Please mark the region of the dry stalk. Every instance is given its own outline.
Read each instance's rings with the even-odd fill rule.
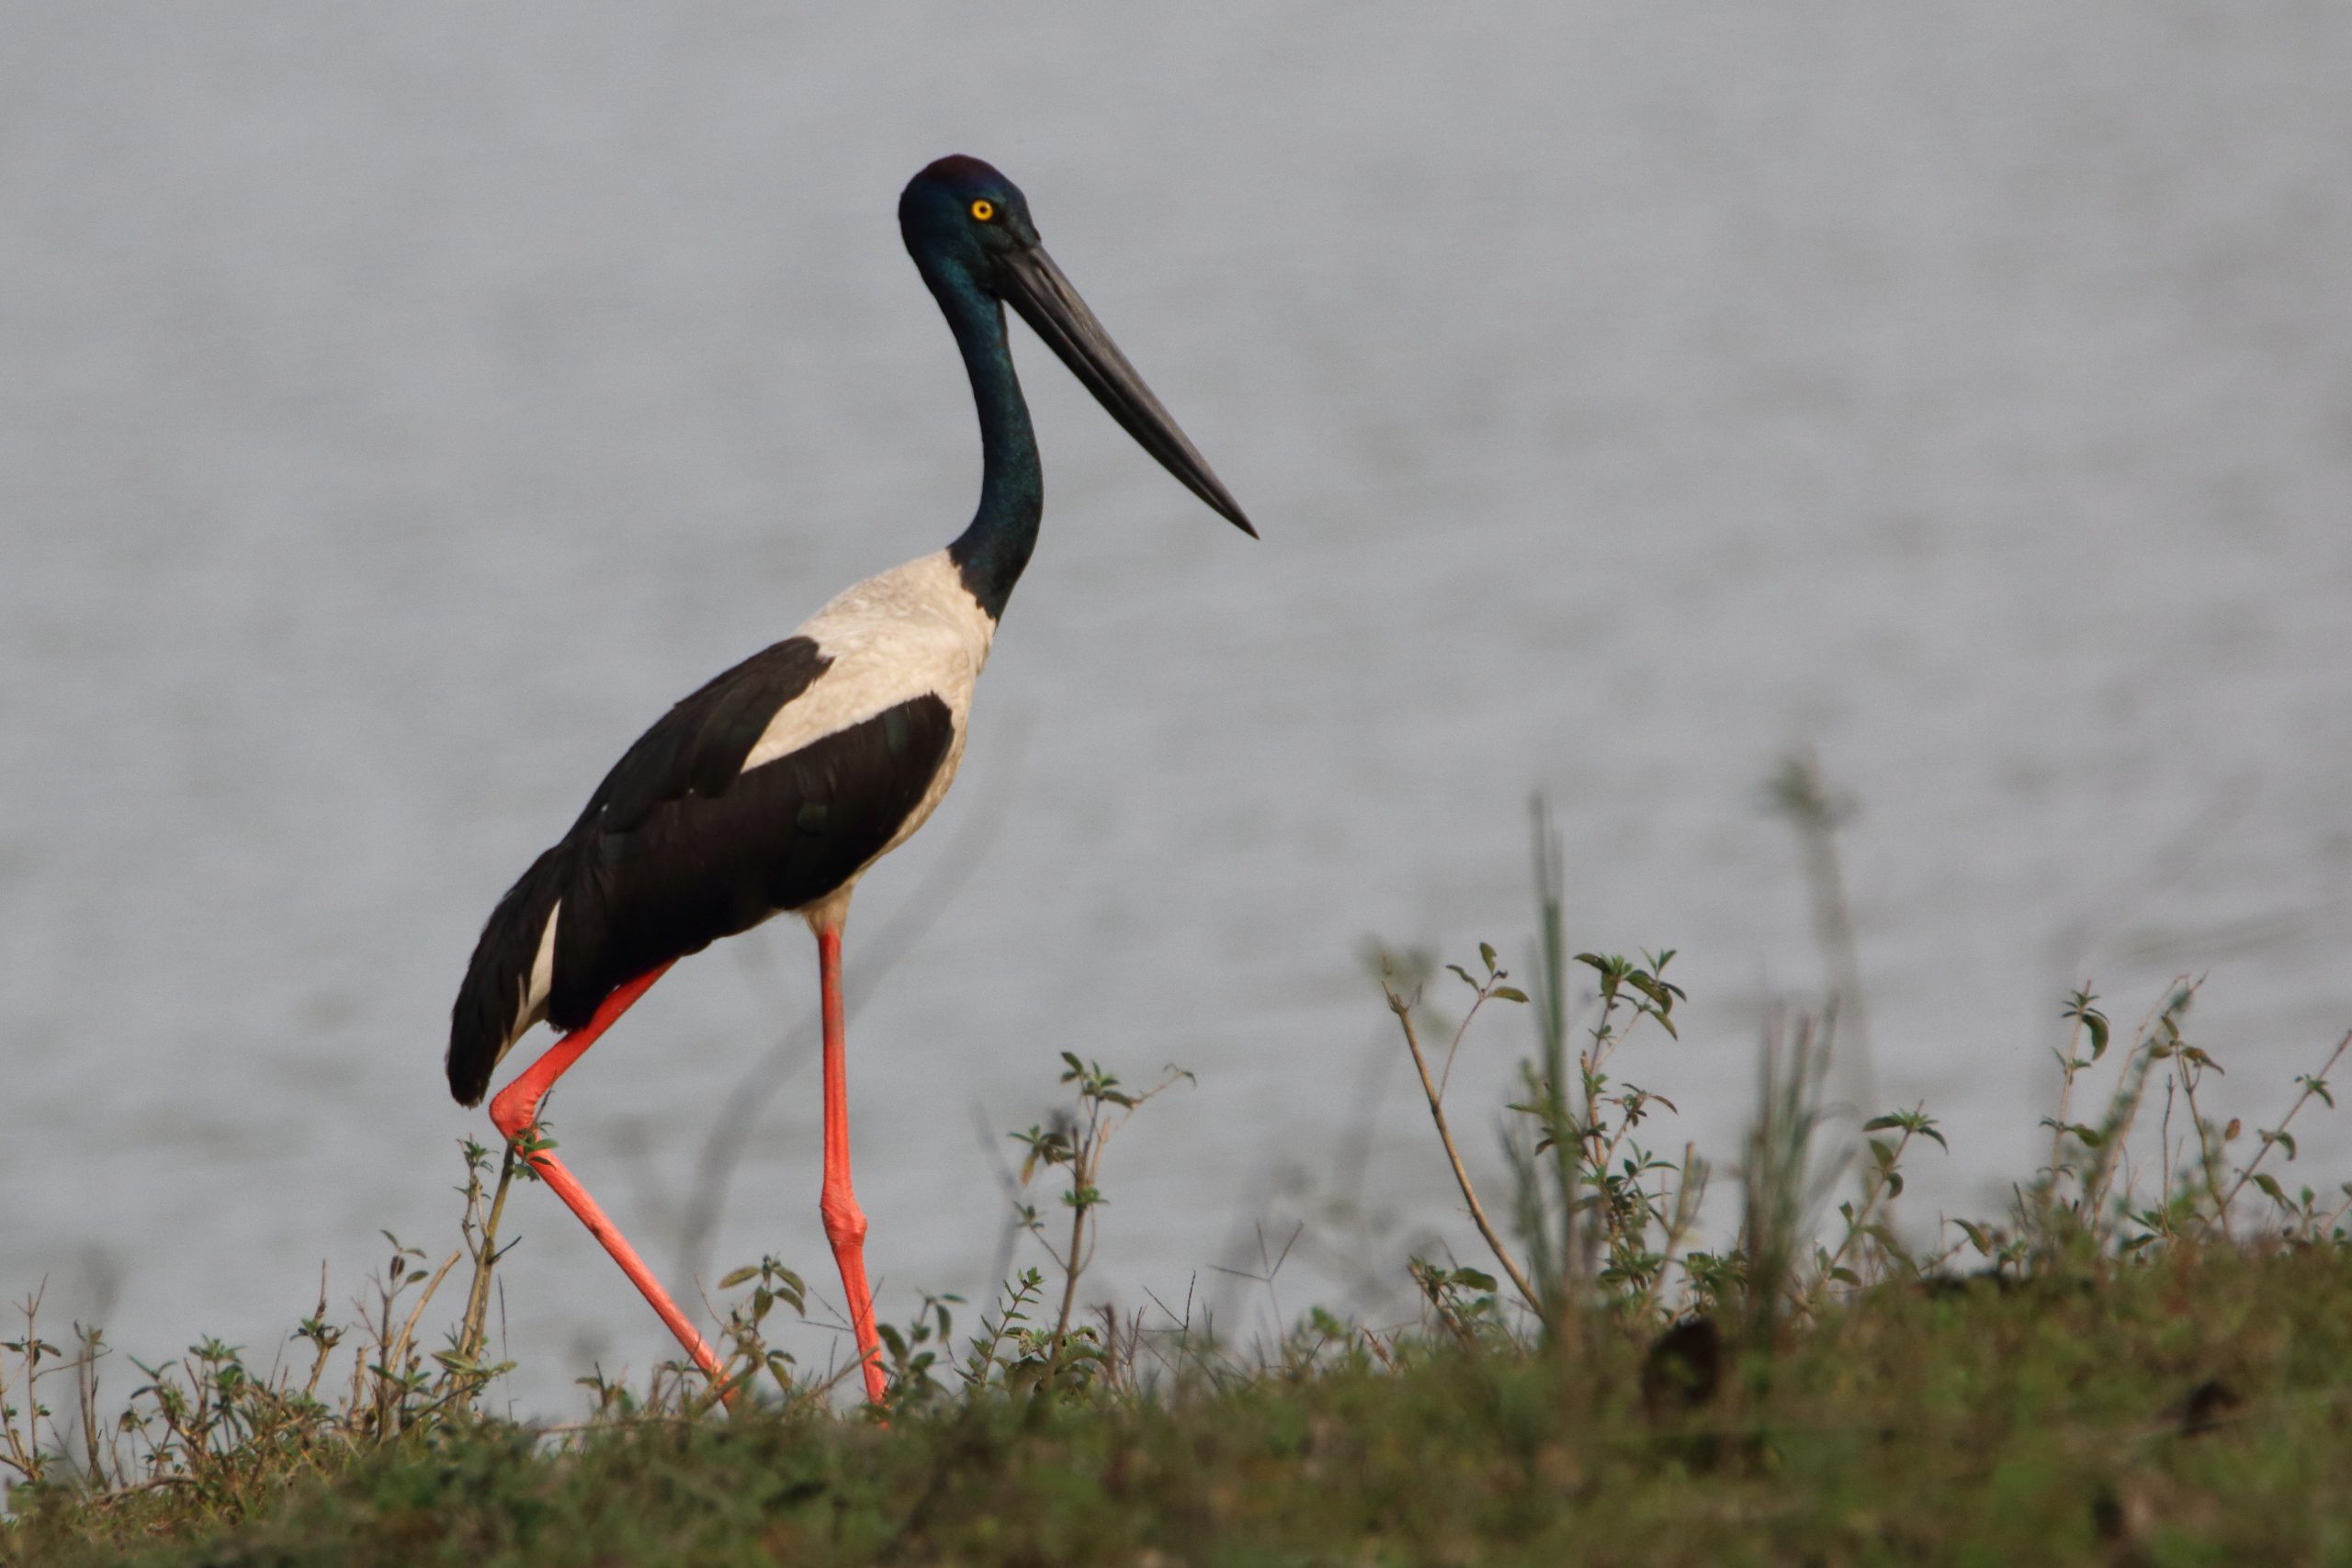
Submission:
[[[1435,1127],[1455,1179],[1476,1228],[1529,1309],[1541,1314],[1543,1310],[1539,1295],[1497,1235],[1460,1157],[1442,1107],[1442,1092],[1431,1076],[1410,1015],[1411,1004],[1400,998],[1384,978],[1383,991],[1399,1023],[1423,1088]]]
[[[461,1247],[450,1255],[433,1276],[414,1304],[393,1342],[386,1359],[386,1367],[390,1369],[397,1366],[406,1354],[416,1324],[441,1283],[464,1254]]]

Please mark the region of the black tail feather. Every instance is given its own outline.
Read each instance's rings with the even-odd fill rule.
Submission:
[[[571,855],[569,840],[544,852],[502,898],[483,929],[453,1008],[447,1068],[451,1093],[462,1105],[472,1106],[481,1101],[494,1068],[522,1032],[516,1022],[548,915],[561,897]]]

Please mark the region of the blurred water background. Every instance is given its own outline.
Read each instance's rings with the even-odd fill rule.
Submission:
[[[1623,1064],[1684,1110],[1657,1140],[1733,1155],[1764,1013],[1822,987],[1794,840],[1758,803],[1779,757],[1806,746],[1861,808],[1843,837],[1884,1105],[1924,1100],[1953,1144],[1919,1160],[1902,1223],[1995,1211],[2040,1149],[2062,992],[2087,977],[2128,1021],[2177,972],[2209,975],[2191,1033],[2222,1058],[2222,1110],[2265,1113],[2352,1020],[2352,9],[2327,4],[1561,6],[7,6],[0,73],[0,1292],[104,1322],[143,1358],[216,1332],[265,1360],[317,1288],[346,1302],[392,1232],[439,1255],[454,1242],[456,1138],[489,1131],[441,1087],[447,1006],[489,906],[662,706],[863,575],[942,544],[969,513],[978,457],[961,370],[895,232],[898,186],[942,152],[986,155],[1024,185],[1055,254],[1262,527],[1254,546],[1191,502],[1023,334],[1050,483],[1046,533],[984,681],[964,779],[937,822],[866,882],[848,946],[854,985],[899,953],[850,1036],[858,1174],[886,1317],[937,1290],[986,1296],[1004,1238],[1003,1131],[1043,1116],[1063,1048],[1146,1078],[1170,1061],[1199,1074],[1120,1135],[1091,1298],[1212,1302],[1245,1335],[1313,1303],[1400,1318],[1410,1248],[1473,1247],[1362,955],[1368,940],[1520,959],[1529,944],[1526,801],[1546,793],[1564,835],[1575,946],[1677,946],[1688,1021]],[[761,1065],[814,1006],[811,944],[783,922],[684,965],[565,1084],[549,1112],[582,1178],[670,1271],[714,1111],[777,1088],[743,1138],[702,1277],[774,1251],[836,1293],[819,1224],[814,1051]],[[502,1312],[518,1408],[569,1413],[588,1364],[642,1371],[670,1342],[548,1194],[522,1193]],[[1527,1023],[1498,1018],[1466,1047],[1452,1094],[1481,1172]],[[2315,1123],[2295,1174],[2342,1179],[2352,1139]],[[1243,1274],[1298,1237],[1272,1290]]]

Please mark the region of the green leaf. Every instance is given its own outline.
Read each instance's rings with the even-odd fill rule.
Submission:
[[[1518,987],[1508,986],[1498,986],[1490,992],[1490,996],[1497,999],[1517,1003],[1526,1003],[1529,999],[1526,994]]]
[[[1632,970],[1624,977],[1628,983],[1662,1009],[1670,1009],[1673,999],[1671,989],[1643,970]]]
[[[1497,951],[1491,944],[1483,942],[1479,943],[1480,957],[1487,969],[1491,974],[1496,967]]]
[[[2103,1055],[2109,1043],[2109,1021],[2092,1005],[2098,998],[2087,991],[2078,990],[2070,995],[2061,1017],[2081,1023],[2089,1036],[2092,1048],[2091,1060],[2095,1062]]]
[[[758,1276],[760,1270],[757,1265],[737,1269],[725,1275],[719,1282],[719,1289],[733,1289]]]

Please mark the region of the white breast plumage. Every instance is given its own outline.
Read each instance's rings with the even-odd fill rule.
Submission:
[[[960,748],[975,681],[986,661],[995,624],[978,606],[943,549],[855,584],[825,605],[794,634],[812,639],[830,664],[824,673],[776,714],[743,761],[746,773],[916,696],[933,693],[949,705]],[[953,758],[942,773],[953,773]]]

